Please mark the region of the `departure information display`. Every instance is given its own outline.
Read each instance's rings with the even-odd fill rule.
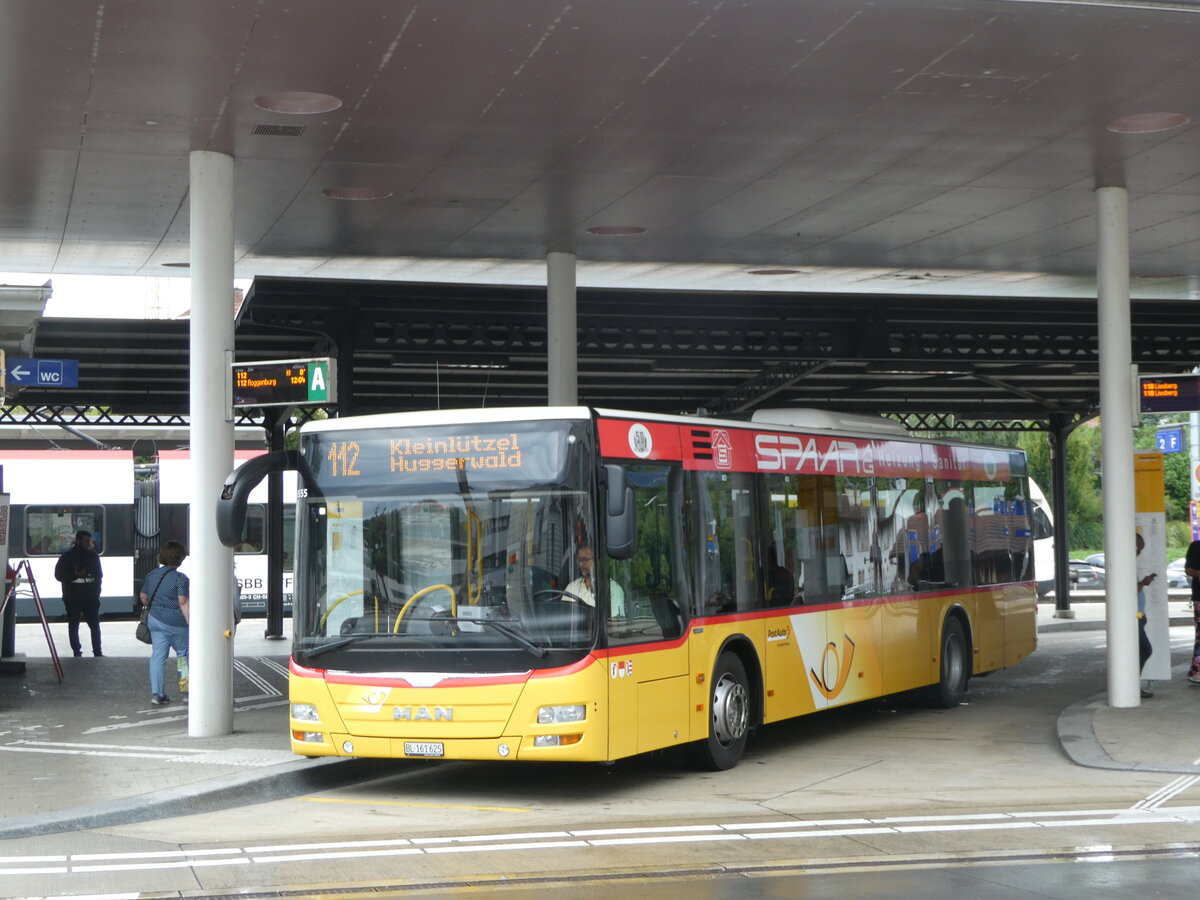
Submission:
[[[1140,378],[1140,412],[1145,413],[1156,413],[1200,411],[1200,374],[1185,374],[1174,376]]]
[[[232,365],[232,404],[234,408],[294,405],[322,405],[336,402],[334,360],[327,358],[262,361],[248,363],[236,363]]]

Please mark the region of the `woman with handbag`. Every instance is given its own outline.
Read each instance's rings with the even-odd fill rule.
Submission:
[[[175,650],[180,676],[181,690],[186,691],[189,611],[188,600],[189,584],[187,576],[177,570],[187,555],[186,549],[179,541],[167,541],[158,554],[159,567],[148,573],[139,596],[142,604],[148,608],[147,623],[151,634],[152,651],[149,674],[153,705],[165,705],[171,701],[165,692],[164,670],[171,648]]]

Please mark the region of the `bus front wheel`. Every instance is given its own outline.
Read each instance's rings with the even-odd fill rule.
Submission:
[[[734,767],[742,756],[749,736],[752,702],[745,669],[739,657],[732,653],[722,653],[713,672],[709,702],[709,733],[706,739],[697,742],[691,746],[692,762],[699,767],[712,770],[726,770]]]
[[[939,708],[952,708],[961,704],[966,692],[969,673],[969,659],[967,641],[963,626],[958,618],[952,617],[946,620],[941,637],[939,664],[940,677],[938,682],[926,689],[926,698],[929,705]]]

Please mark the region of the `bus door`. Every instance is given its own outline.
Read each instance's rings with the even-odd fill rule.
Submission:
[[[829,603],[840,602],[846,590],[848,569],[837,540],[837,503],[831,476],[791,474],[764,475],[762,525],[760,531],[766,544],[766,608],[780,610],[780,616],[768,619],[764,652],[764,720],[770,722],[813,711],[816,707],[813,685],[808,670],[808,657],[818,660],[826,644],[825,623]]]
[[[830,597],[826,616],[825,643],[819,655],[807,652],[809,684],[817,708],[846,704],[882,693],[887,661],[883,639],[883,622],[886,606],[882,599],[880,558],[886,556],[887,533],[881,534],[879,510],[883,503],[872,491],[872,479],[865,476],[838,475],[833,478],[834,492],[824,512],[825,527],[836,531],[847,574],[845,588],[840,598]]]
[[[627,560],[607,559],[598,546],[600,586],[608,596],[597,596],[607,645],[610,757],[616,758],[689,741],[689,677],[686,627],[689,590],[682,520],[682,471],[678,464],[626,464],[627,483],[634,488],[637,523],[636,555]]]
[[[708,735],[708,708],[711,691],[707,678],[728,642],[736,642],[741,653],[757,655],[746,666],[748,673],[761,669],[768,621],[765,615],[764,561],[759,558],[763,544],[759,536],[761,528],[757,513],[758,497],[754,475],[740,472],[694,471],[689,474],[684,519],[688,530],[686,541],[692,556],[692,614],[702,621],[692,627],[689,638],[689,667],[694,676],[691,696],[693,738]]]

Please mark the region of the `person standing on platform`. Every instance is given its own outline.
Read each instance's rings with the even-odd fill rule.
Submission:
[[[1137,561],[1137,615],[1139,630],[1139,674],[1154,651],[1146,631],[1147,621],[1145,610],[1146,598],[1145,591],[1158,575],[1150,570],[1141,555],[1145,546],[1144,537],[1138,532],[1135,536]],[[1143,684],[1141,688],[1141,698],[1148,698],[1154,695],[1147,685]]]
[[[177,569],[187,555],[186,549],[179,541],[168,541],[160,550],[158,557],[159,566],[147,575],[139,596],[141,604],[149,608],[147,622],[152,638],[152,652],[149,671],[152,705],[170,704],[170,698],[166,695],[164,669],[171,649],[175,649],[180,690],[185,701],[188,688],[188,665],[190,612],[189,603],[189,579]]]
[[[102,568],[99,555],[95,550],[92,534],[84,529],[76,533],[74,544],[60,556],[55,568],[55,577],[62,585],[62,594],[67,616],[69,642],[75,658],[82,656],[79,628],[81,618],[87,622],[91,636],[92,653],[96,657],[102,657],[101,633],[99,621]]]
[[[1191,578],[1191,598],[1193,610],[1195,634],[1191,665],[1187,679],[1191,683],[1200,685],[1200,540],[1191,542],[1186,552],[1185,563],[1185,574]]]

